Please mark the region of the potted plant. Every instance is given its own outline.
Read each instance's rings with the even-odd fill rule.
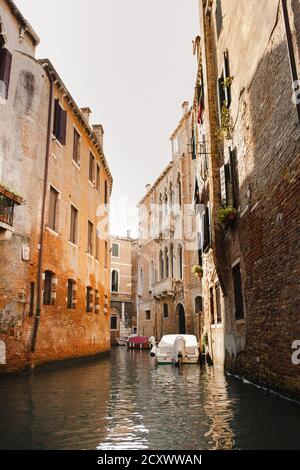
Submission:
[[[236,218],[237,214],[237,210],[235,208],[231,207],[227,207],[223,208],[220,208],[218,215],[220,224],[226,227],[228,224],[233,222]]]
[[[217,138],[221,141],[227,140],[231,140],[234,127],[230,111],[227,106],[227,103],[228,102],[224,101],[222,106],[221,113],[221,125],[219,129],[217,130],[216,134]]]
[[[203,267],[199,265],[193,265],[192,270],[193,274],[199,279],[201,279],[203,276]]]

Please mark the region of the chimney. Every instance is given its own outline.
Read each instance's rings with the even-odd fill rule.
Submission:
[[[189,111],[189,103],[186,101],[184,101],[182,105],[183,115],[184,117]]]
[[[131,230],[127,230],[127,238],[129,238],[130,240],[131,236]]]
[[[89,107],[83,107],[85,108],[81,108],[81,111],[84,116],[84,117],[88,123],[89,125],[90,116],[92,111],[91,110]]]
[[[96,136],[100,142],[100,143],[103,149],[103,138],[104,132],[103,128],[101,124],[96,124],[98,125],[93,125],[93,130]]]

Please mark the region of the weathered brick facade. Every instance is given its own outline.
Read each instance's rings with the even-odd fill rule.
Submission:
[[[300,178],[300,127],[295,105],[292,99],[292,82],[287,44],[286,26],[281,2],[273,0],[267,2],[222,0],[221,2],[200,1],[201,39],[199,43],[199,67],[203,72],[203,86],[205,97],[204,127],[207,134],[210,167],[209,186],[209,198],[211,221],[211,247],[204,256],[204,273],[203,286],[206,328],[209,338],[210,353],[230,370],[288,394],[300,396],[300,368],[292,362],[293,342],[300,339],[300,261],[300,207],[299,200]],[[224,190],[220,170],[225,164],[231,171],[230,187],[236,200],[229,203],[236,208],[236,219],[233,224],[221,225],[218,219]],[[222,288],[222,322],[219,326],[211,321],[210,285],[208,271],[214,271]],[[293,49],[299,78],[300,63],[299,50],[299,2],[287,2],[293,42]],[[227,101],[226,114],[231,118],[230,131],[221,141],[217,137],[222,126],[220,95],[220,76],[223,81],[228,78],[226,93],[230,87],[231,100]],[[216,336],[214,332],[218,327],[222,334]]]
[[[34,56],[38,38],[12,2],[0,0],[1,29],[6,39],[5,46],[12,56],[8,97],[0,104],[0,119],[7,124],[0,127],[0,164],[1,194],[7,188],[22,197],[22,205],[15,207],[13,223],[0,225],[0,309],[1,373],[9,372],[46,362],[95,354],[110,350],[109,320],[110,316],[108,210],[112,179],[102,148],[103,138],[102,126],[90,126],[88,109],[79,109],[49,60],[37,61]],[[64,125],[60,129],[60,140],[57,136],[56,100],[65,117]],[[80,143],[77,164],[74,160],[74,128],[78,130]],[[71,215],[72,206],[77,215],[72,231]],[[43,206],[46,210],[41,239],[41,230]],[[93,225],[92,233],[88,236],[88,220]],[[40,280],[40,313],[37,293]],[[51,190],[55,197],[55,207],[51,198]],[[37,334],[34,343],[33,334],[35,325]],[[22,33],[25,26],[27,31]]]

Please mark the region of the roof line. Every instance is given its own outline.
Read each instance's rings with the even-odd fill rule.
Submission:
[[[12,13],[16,18],[22,26],[27,33],[31,38],[35,46],[36,46],[40,43],[40,39],[30,24],[25,18],[20,11],[16,5],[13,0],[6,0],[6,2],[10,9]]]
[[[157,178],[151,186],[147,191],[143,198],[142,198],[138,204],[139,205],[143,203],[147,197],[157,185],[167,173],[172,167],[173,166],[173,162],[171,161],[164,169]]]
[[[68,102],[71,106],[76,116],[81,122],[84,127],[86,132],[91,139],[99,153],[103,164],[108,174],[111,185],[112,187],[113,178],[108,164],[104,154],[103,148],[93,129],[92,129],[90,125],[85,118],[81,110],[73,98],[57,72],[53,65],[49,59],[40,59],[39,61],[44,67],[48,67],[49,72],[55,79],[59,85],[59,89],[64,91],[64,98],[67,98]]]

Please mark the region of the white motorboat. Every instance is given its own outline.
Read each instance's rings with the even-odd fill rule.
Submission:
[[[193,335],[166,335],[162,337],[162,338],[157,347],[155,341],[153,337],[149,340],[152,345],[150,356],[156,358],[158,364],[173,364],[177,365],[182,364],[196,364],[199,359],[199,345],[195,336]]]

